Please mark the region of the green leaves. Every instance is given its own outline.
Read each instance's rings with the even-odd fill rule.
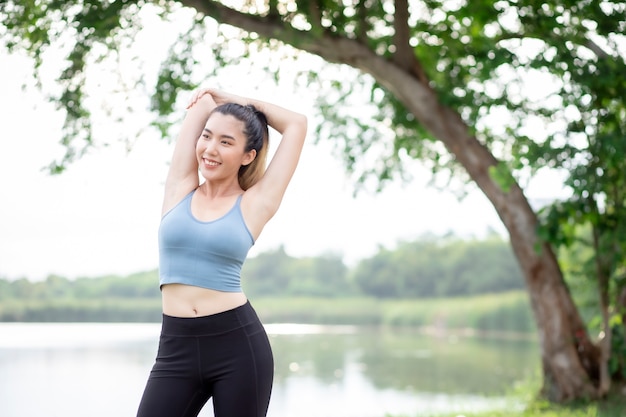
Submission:
[[[69,2],[56,0],[34,1],[8,1],[0,3],[0,16],[3,22],[2,32],[4,44],[10,52],[18,49],[26,51],[34,60],[35,71],[34,75],[38,84],[60,111],[65,112],[65,119],[61,141],[66,150],[65,155],[59,160],[51,162],[49,169],[51,173],[60,173],[65,169],[66,165],[84,153],[93,143],[93,135],[91,123],[91,111],[86,105],[87,93],[84,89],[87,66],[96,62],[103,57],[117,50],[124,35],[129,37],[136,29],[136,16],[137,8],[134,4],[124,1],[105,2],[93,0],[82,0]],[[43,86],[43,79],[49,76],[43,73],[44,56],[52,47],[68,53],[56,78],[57,86]]]
[[[506,164],[500,161],[498,164],[490,166],[488,171],[491,178],[499,187],[501,189],[506,193],[510,192],[511,187],[516,184],[515,180]]]

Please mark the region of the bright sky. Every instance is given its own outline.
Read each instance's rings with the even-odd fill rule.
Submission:
[[[159,223],[162,189],[172,145],[156,137],[143,136],[128,154],[121,145],[93,150],[59,176],[51,176],[41,170],[60,153],[58,142],[62,116],[36,92],[23,92],[20,87],[30,76],[30,70],[23,58],[2,55],[3,76],[0,80],[0,119],[2,123],[2,136],[0,140],[0,189],[3,195],[0,210],[0,277],[42,279],[51,273],[70,277],[133,273],[157,268],[157,231]],[[413,240],[428,232],[443,234],[449,231],[465,236],[483,236],[490,228],[500,231],[504,230],[491,205],[480,192],[473,192],[460,203],[452,193],[438,191],[426,185],[430,177],[429,171],[416,172],[415,180],[405,185],[393,184],[380,194],[362,194],[353,199],[353,185],[347,180],[340,162],[331,155],[329,144],[313,145],[314,126],[310,126],[310,137],[299,166],[278,213],[267,226],[251,252],[251,256],[283,245],[292,256],[314,256],[329,252],[342,254],[346,262],[351,263],[375,253],[380,246],[391,248],[400,240]],[[543,182],[529,191],[530,197],[545,198],[560,185]],[[310,103],[300,103],[300,111],[310,112]],[[98,127],[100,134],[107,134],[105,125]]]

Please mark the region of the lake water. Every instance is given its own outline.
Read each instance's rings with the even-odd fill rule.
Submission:
[[[273,392],[268,417],[383,417],[387,415],[426,416],[435,413],[448,413],[517,407],[506,400],[505,396],[515,384],[533,379],[539,367],[538,344],[532,339],[493,338],[425,334],[416,330],[381,329],[360,327],[279,324],[266,326],[274,351],[276,372]],[[156,353],[159,324],[121,324],[75,323],[70,324],[0,323],[0,417],[133,417]],[[210,402],[200,415],[213,416]]]

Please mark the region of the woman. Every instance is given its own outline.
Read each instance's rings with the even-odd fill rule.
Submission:
[[[267,414],[273,378],[273,357],[266,333],[240,286],[240,270],[249,250],[279,206],[287,186],[296,168],[306,135],[307,121],[305,116],[270,103],[237,96],[212,89],[202,89],[194,95],[178,136],[166,182],[159,235],[159,268],[162,297],[163,321],[156,362],[150,374],[138,411],[138,417],[196,417],[208,399],[212,397],[215,417],[259,417]],[[283,136],[267,170],[265,164],[268,147],[268,125]],[[200,182],[198,170],[205,181]]]

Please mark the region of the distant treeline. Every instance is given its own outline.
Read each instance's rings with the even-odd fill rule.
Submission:
[[[502,293],[525,288],[522,276],[508,243],[496,235],[482,240],[464,240],[457,238],[423,238],[417,241],[401,243],[394,249],[381,248],[376,254],[349,268],[345,265],[340,256],[332,254],[314,257],[296,258],[288,255],[283,248],[261,254],[247,261],[242,272],[244,289],[249,297],[258,299],[305,298],[354,298],[386,300],[462,297],[491,293]],[[158,272],[154,270],[125,276],[84,277],[73,280],[53,275],[42,281],[0,279],[0,321],[157,321],[160,317],[160,292],[158,286]]]
[[[352,268],[346,267],[340,256],[331,254],[323,256],[304,258],[294,258],[287,255],[283,249],[261,254],[247,262],[243,270],[246,292],[252,296],[314,296],[327,297],[366,296],[377,298],[433,298],[467,296],[480,294],[505,292],[525,288],[522,275],[509,243],[495,235],[483,240],[464,240],[457,238],[423,238],[417,241],[399,244],[394,250],[382,248],[372,257],[364,259]]]

